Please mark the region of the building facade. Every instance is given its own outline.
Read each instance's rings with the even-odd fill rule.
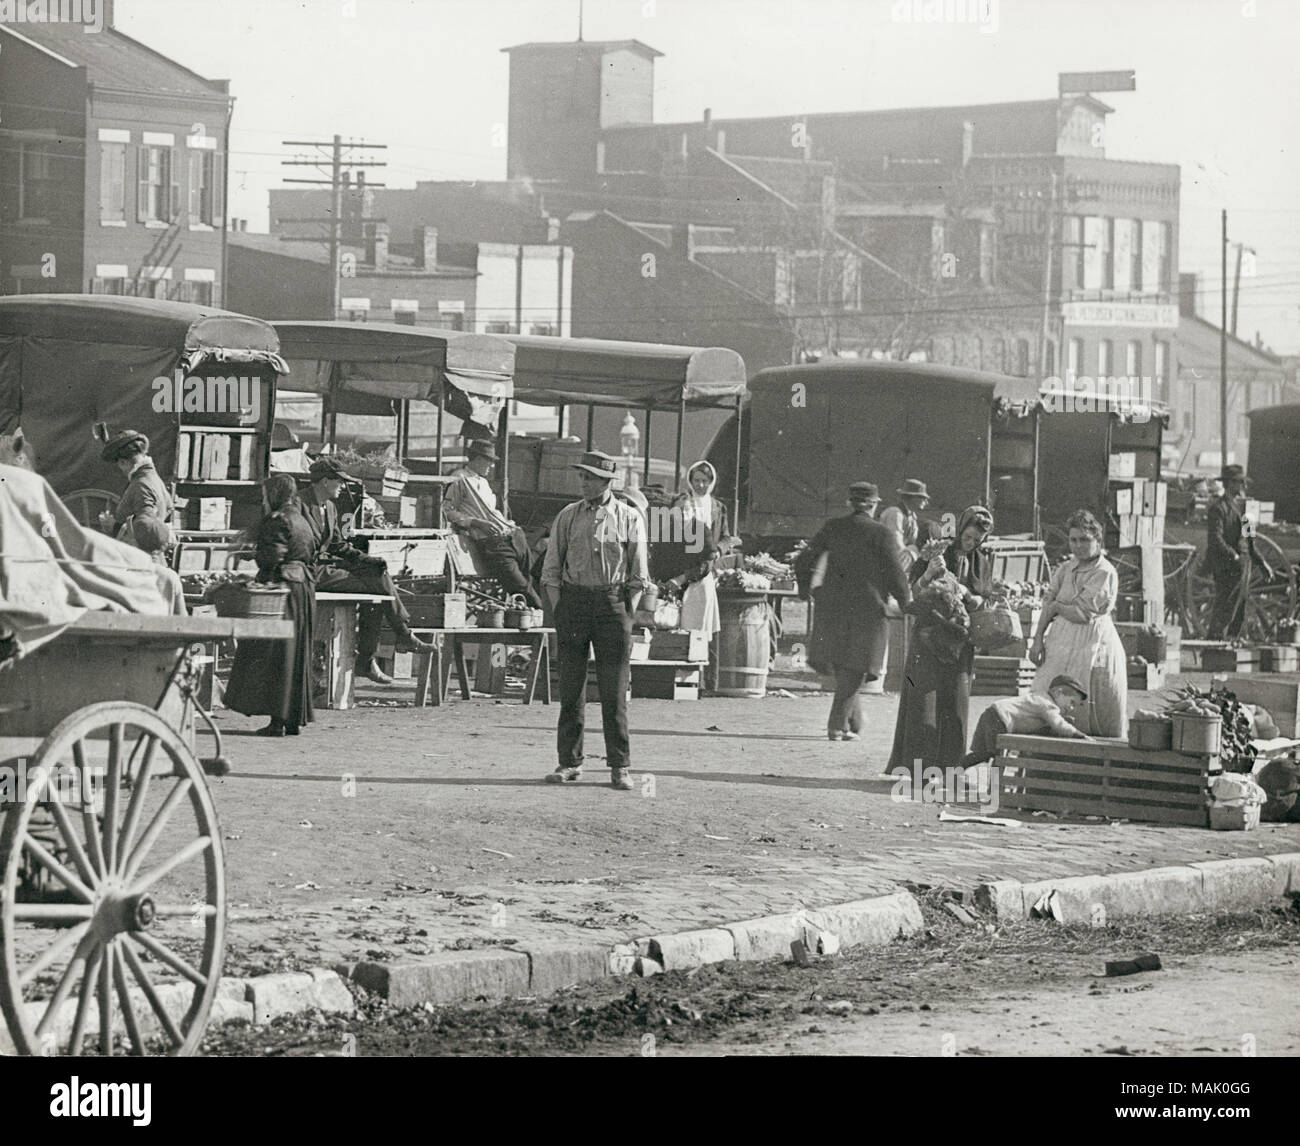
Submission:
[[[205,79],[116,30],[109,22],[99,34],[86,35],[79,24],[0,24],[0,124],[0,293],[79,292],[139,295],[218,305],[224,304],[225,204],[231,99],[226,81]]]

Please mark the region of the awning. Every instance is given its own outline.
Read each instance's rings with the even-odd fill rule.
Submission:
[[[662,344],[517,335],[501,335],[515,345],[514,375],[517,400],[536,405],[582,404],[676,412],[684,404],[692,408],[730,407],[747,392],[743,357],[728,348],[678,346]]]
[[[282,354],[291,363],[290,377],[279,384],[282,391],[327,393],[335,377],[342,391],[393,399],[437,402],[439,374],[445,384],[462,392],[499,403],[513,396],[514,348],[504,337],[385,324],[318,321],[282,321],[272,323],[279,336]]]

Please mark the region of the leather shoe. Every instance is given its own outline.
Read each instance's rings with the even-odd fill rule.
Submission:
[[[396,637],[394,647],[396,652],[406,653],[410,652],[429,653],[434,651],[434,644],[417,637],[413,632],[409,631]]]
[[[367,678],[377,683],[384,684],[392,684],[392,678],[379,667],[373,657],[363,662],[358,662],[355,671],[355,675]]]

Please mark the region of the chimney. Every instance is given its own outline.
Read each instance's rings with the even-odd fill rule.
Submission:
[[[436,228],[428,226],[415,226],[414,231],[414,244],[416,265],[422,269],[433,270],[437,263],[437,252],[438,234]]]
[[[1197,301],[1198,275],[1193,272],[1179,272],[1179,312],[1181,316],[1196,317],[1198,309]]]
[[[389,229],[386,223],[375,222],[366,226],[365,261],[377,271],[386,271],[388,252]]]
[[[711,108],[705,108],[703,114],[703,123],[706,133],[707,133],[712,124],[712,115]]]

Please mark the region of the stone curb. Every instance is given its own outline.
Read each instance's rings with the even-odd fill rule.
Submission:
[[[1045,896],[1055,892],[1055,906],[1062,923],[1093,923],[1133,915],[1185,914],[1264,906],[1289,892],[1300,892],[1300,853],[1284,853],[1275,856],[1211,861],[1102,876],[1084,876],[1026,882],[998,881],[976,887],[976,905],[995,914],[1000,922],[1030,919],[1033,907]]]
[[[543,943],[530,950],[498,949],[441,952],[427,958],[392,964],[366,962],[244,979],[223,978],[209,1018],[209,1028],[240,1020],[256,1024],[313,1010],[352,1015],[356,1006],[343,980],[349,979],[384,996],[395,1006],[493,1001],[519,995],[545,995],[612,975],[643,974],[694,968],[717,962],[790,957],[790,944],[801,939],[815,951],[818,936],[833,937],[841,947],[881,946],[924,927],[919,902],[905,890],[891,894],[795,913],[751,919],[715,928],[660,935],[615,945]],[[1003,922],[1028,919],[1033,905],[1054,890],[1065,922],[1093,923],[1098,904],[1107,919],[1137,914],[1191,913],[1263,906],[1289,893],[1300,893],[1300,852],[1266,857],[1212,861],[1134,872],[1022,882],[1007,880],[977,886],[976,904]],[[4,1024],[0,1022],[0,1056],[15,1053]]]

